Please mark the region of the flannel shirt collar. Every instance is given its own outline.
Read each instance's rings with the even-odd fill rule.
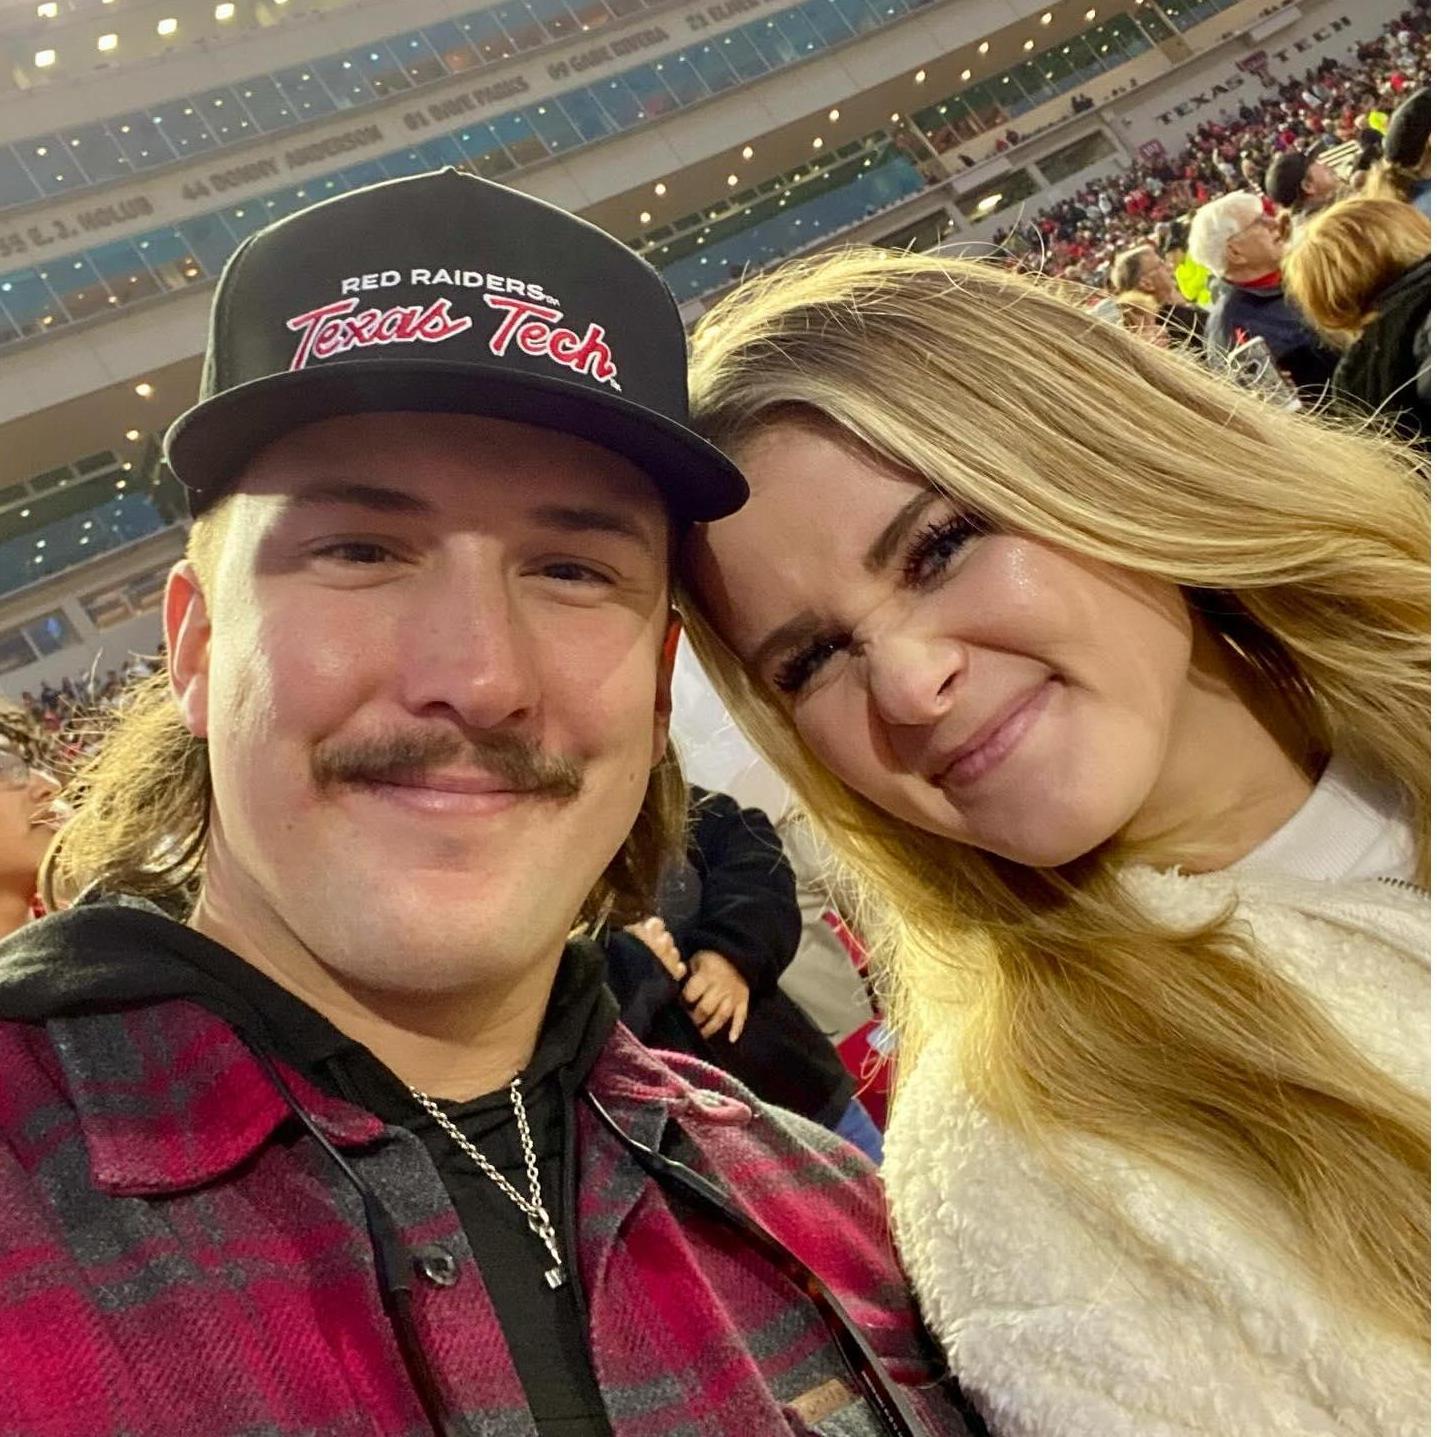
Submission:
[[[47,1023],[85,1139],[94,1179],[99,1189],[117,1195],[159,1195],[178,1192],[214,1181],[252,1157],[292,1112],[260,1063],[227,1022],[192,1001],[177,999],[52,1019]],[[277,1064],[294,1094],[326,1136],[338,1147],[353,1147],[377,1140],[386,1129],[376,1116],[325,1093],[281,1062]]]
[[[254,1156],[292,1112],[263,1067],[227,1022],[191,1001],[176,998],[110,1011],[54,1018],[47,1023],[85,1139],[96,1186],[114,1195],[146,1196],[176,1193],[216,1181]],[[727,1093],[691,1086],[619,1025],[595,1063],[588,1084],[626,1133],[647,1146],[658,1148],[669,1120],[690,1127],[745,1125],[753,1115],[750,1106]],[[387,1129],[379,1117],[324,1092],[282,1062],[276,1063],[294,1094],[328,1139],[343,1150],[378,1141]]]

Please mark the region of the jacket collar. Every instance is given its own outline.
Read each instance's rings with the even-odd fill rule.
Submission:
[[[229,1023],[194,1003],[180,998],[100,1012],[53,1018],[47,1024],[85,1138],[94,1180],[101,1190],[118,1195],[161,1195],[210,1183],[252,1157],[290,1115],[289,1105]],[[385,1130],[379,1118],[327,1095],[282,1063],[276,1065],[324,1135],[340,1148],[375,1141]]]
[[[229,1024],[192,1001],[170,999],[106,1011],[51,1018],[47,1025],[85,1139],[95,1184],[106,1193],[132,1196],[172,1194],[213,1182],[252,1158],[293,1114],[262,1065]],[[614,1029],[590,1072],[588,1085],[630,1137],[657,1149],[670,1118],[705,1125],[735,1125],[747,1122],[752,1110],[740,1100],[715,1091],[694,1089],[620,1026]],[[361,1146],[382,1139],[387,1125],[372,1113],[328,1094],[280,1061],[275,1063],[288,1085],[323,1134],[340,1149]]]

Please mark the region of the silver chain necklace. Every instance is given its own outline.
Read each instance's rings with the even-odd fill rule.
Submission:
[[[566,1281],[566,1273],[551,1220],[543,1201],[536,1153],[521,1093],[520,1077],[515,1076],[508,1089],[519,1131],[530,1191],[529,1199],[522,1196],[488,1159],[460,1130],[429,1095],[410,1086],[411,1095],[479,1169],[497,1186],[524,1215],[531,1231],[544,1243],[553,1266],[544,1272],[544,1279],[551,1289],[558,1289]]]

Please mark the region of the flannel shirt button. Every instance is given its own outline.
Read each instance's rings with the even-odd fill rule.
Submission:
[[[701,1107],[713,1110],[723,1108],[727,1100],[720,1094],[700,1090],[693,1095],[694,1101]]]
[[[435,1286],[448,1288],[455,1285],[459,1278],[459,1264],[451,1254],[439,1247],[428,1247],[420,1249],[415,1255],[414,1263],[417,1270],[424,1279]]]

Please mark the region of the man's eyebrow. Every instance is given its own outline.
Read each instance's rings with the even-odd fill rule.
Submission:
[[[927,508],[944,497],[936,490],[924,489],[901,508],[879,534],[864,557],[863,562],[865,569],[876,574],[885,569],[917,519]]]
[[[383,513],[419,516],[433,516],[435,507],[426,500],[406,491],[357,481],[332,480],[318,482],[301,488],[290,496],[290,504],[296,508],[331,504],[345,504]]]
[[[628,515],[620,511],[601,507],[546,504],[538,506],[529,511],[529,518],[542,527],[573,534],[598,532],[612,534],[629,539],[651,556],[657,553],[652,537]]]
[[[750,668],[761,672],[776,657],[791,650],[799,649],[819,632],[820,624],[818,617],[811,611],[805,611],[773,629],[756,648],[747,662]]]

